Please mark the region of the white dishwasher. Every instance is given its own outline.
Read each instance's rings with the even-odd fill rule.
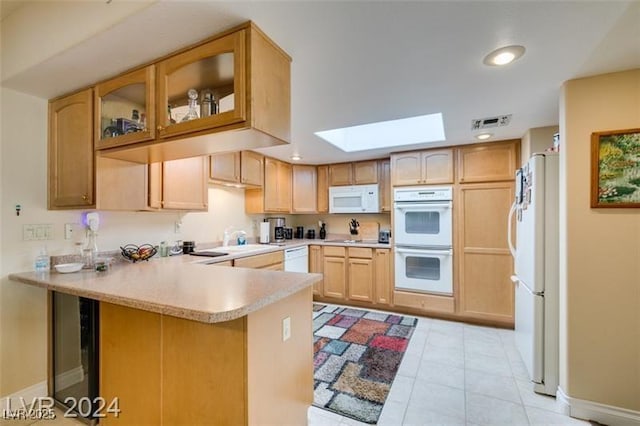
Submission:
[[[303,247],[290,248],[284,250],[284,271],[293,272],[299,272],[308,273],[308,246],[301,246]]]

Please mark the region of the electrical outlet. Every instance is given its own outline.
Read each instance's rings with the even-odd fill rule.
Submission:
[[[291,317],[287,317],[282,320],[282,340],[283,342],[289,340],[291,336]]]
[[[181,221],[177,221],[175,222],[174,223],[174,233],[178,234],[181,233],[182,222]]]
[[[64,225],[64,236],[65,240],[69,240],[73,238],[73,225],[74,224],[68,223]]]

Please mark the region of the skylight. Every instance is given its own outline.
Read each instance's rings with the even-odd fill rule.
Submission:
[[[351,152],[384,148],[389,148],[408,145],[444,141],[445,137],[442,116],[441,112],[426,115],[360,125],[323,131],[315,132],[316,135],[346,152]]]

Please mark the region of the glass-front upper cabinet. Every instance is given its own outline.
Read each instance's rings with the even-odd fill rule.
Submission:
[[[96,149],[103,149],[155,139],[155,65],[149,66],[115,78],[97,85],[95,91],[94,122],[95,132]]]
[[[170,137],[187,133],[229,126],[246,120],[246,46],[246,30],[240,30],[173,56],[157,64],[158,127],[158,137]]]

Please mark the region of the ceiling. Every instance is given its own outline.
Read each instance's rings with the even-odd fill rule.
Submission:
[[[157,1],[84,40],[2,81],[3,86],[45,98],[50,98],[90,84],[251,19],[292,57],[292,145],[261,150],[266,154],[286,160],[294,153],[301,154],[303,163],[314,164],[381,157],[389,151],[379,150],[346,154],[313,134],[318,131],[373,122],[440,112],[444,118],[446,142],[403,147],[398,150],[476,142],[471,126],[472,119],[513,113],[509,126],[491,130],[495,140],[519,138],[530,128],[557,125],[560,88],[569,79],[640,67],[640,1],[593,2],[459,1],[434,2],[430,1],[280,1],[229,2],[219,1]],[[492,50],[512,43],[526,46],[526,53],[520,60],[501,68],[482,65],[483,57]]]

